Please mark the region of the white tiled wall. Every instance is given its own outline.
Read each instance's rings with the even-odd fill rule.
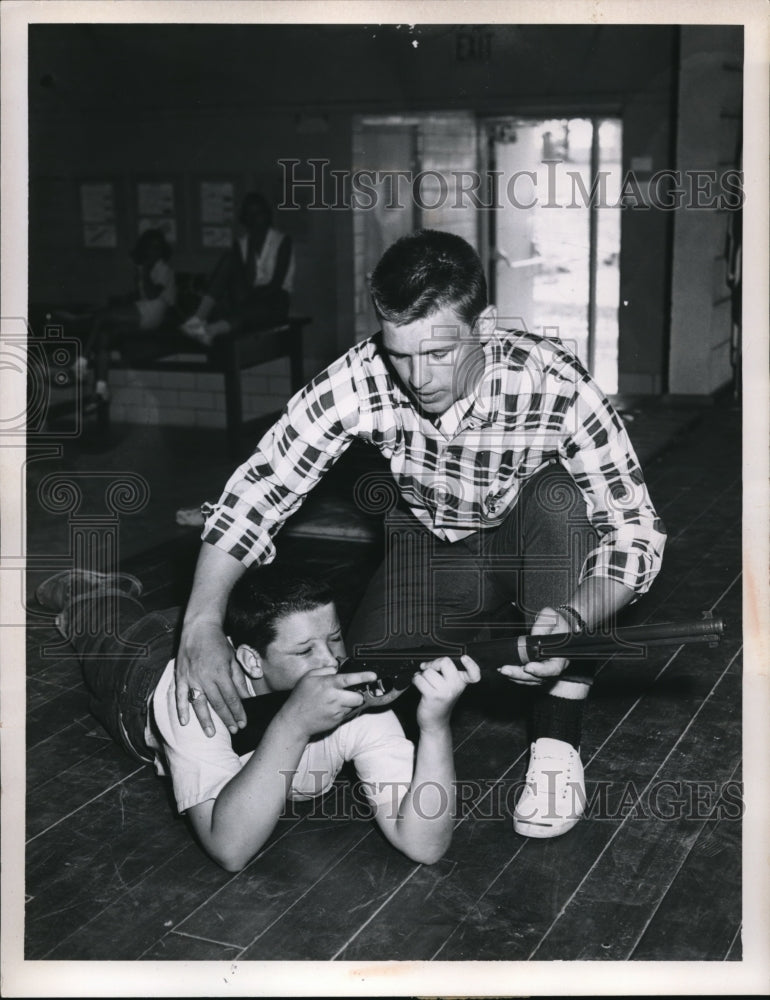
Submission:
[[[116,368],[110,372],[111,402],[111,419],[119,422],[156,424],[166,426],[197,426],[215,428],[225,428],[225,397],[223,376],[213,373],[144,371]],[[290,396],[289,362],[285,357],[241,373],[244,421],[274,412],[282,407]]]

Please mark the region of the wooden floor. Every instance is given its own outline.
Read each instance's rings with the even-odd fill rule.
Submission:
[[[537,843],[514,835],[509,812],[526,767],[526,692],[510,684],[492,696],[469,691],[456,710],[453,725],[457,767],[466,803],[447,856],[435,866],[416,866],[390,847],[367,820],[345,816],[345,797],[340,793],[285,815],[264,850],[238,875],[227,874],[207,859],[173,809],[165,782],[123,755],[89,716],[78,664],[71,658],[41,653],[56,635],[38,615],[28,633],[28,716],[25,957],[29,959],[328,960],[737,960],[741,958],[741,508],[740,411],[728,401],[708,410],[645,467],[651,492],[670,533],[664,567],[651,593],[628,614],[628,623],[694,617],[709,609],[725,619],[729,628],[721,646],[659,650],[646,660],[615,661],[602,667],[587,713],[583,743],[590,805],[587,817],[565,837]],[[124,562],[146,582],[148,606],[166,606],[180,599],[196,551],[192,536],[181,534]],[[370,554],[359,544],[285,542],[303,556],[328,569],[354,593],[364,579]]]

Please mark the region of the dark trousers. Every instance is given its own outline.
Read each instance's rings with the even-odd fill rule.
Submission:
[[[597,534],[588,521],[584,499],[570,475],[559,465],[552,465],[536,474],[523,488],[516,506],[498,526],[484,529],[454,543],[442,542],[423,527],[408,510],[397,508],[386,517],[385,556],[357,607],[346,640],[350,652],[392,647],[463,644],[473,639],[493,638],[516,625],[529,626],[543,606],[557,607],[568,600],[578,583],[580,571],[586,555],[597,543]],[[564,676],[590,682],[592,669],[585,660],[570,664]]]
[[[268,285],[255,287],[250,281],[238,248],[233,248],[221,257],[212,274],[208,284],[207,293],[216,302],[209,319],[213,321],[223,319],[229,322],[234,331],[249,327],[257,328],[279,323],[286,319],[289,309],[289,295],[285,290]]]
[[[68,605],[62,618],[62,629],[81,661],[85,682],[89,691],[89,708],[113,739],[133,758],[152,763],[153,754],[145,739],[149,700],[167,664],[174,654],[175,634],[181,609],[146,612],[140,601],[119,592],[99,590],[74,599]]]

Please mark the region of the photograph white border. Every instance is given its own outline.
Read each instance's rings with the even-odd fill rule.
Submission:
[[[452,0],[323,3],[301,0],[281,2],[179,2],[128,0],[107,3],[4,0],[0,9],[0,116],[2,160],[0,338],[17,332],[13,319],[26,315],[27,209],[27,24],[35,22],[174,22],[293,23],[472,23],[745,24],[744,170],[747,210],[744,214],[743,395],[744,417],[744,704],[745,786],[743,961],[722,963],[448,962],[319,963],[315,962],[36,962],[23,960],[24,866],[24,745],[25,691],[24,578],[23,438],[4,433],[26,406],[24,374],[5,364],[0,371],[0,619],[3,663],[0,693],[2,769],[2,940],[0,944],[0,991],[5,997],[126,996],[410,996],[632,995],[763,994],[770,992],[770,913],[768,767],[770,752],[769,614],[768,399],[768,53],[770,49],[770,18],[765,0],[646,0],[642,2],[615,0],[479,0],[472,5]]]

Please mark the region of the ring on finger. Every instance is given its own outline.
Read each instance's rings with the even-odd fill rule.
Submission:
[[[190,688],[188,692],[188,699],[190,702],[194,702],[202,696],[202,690],[195,688]]]

